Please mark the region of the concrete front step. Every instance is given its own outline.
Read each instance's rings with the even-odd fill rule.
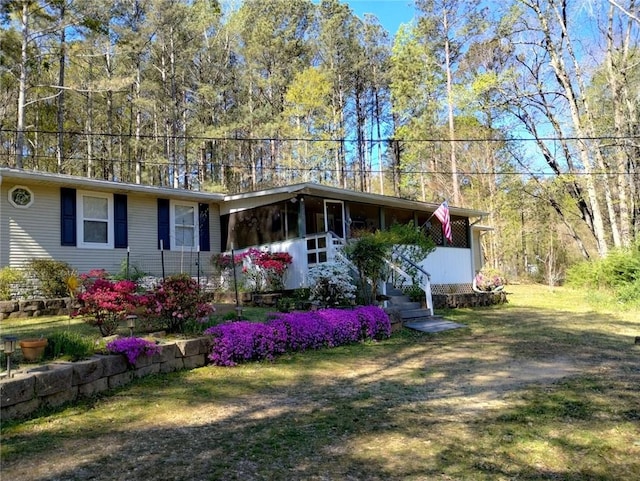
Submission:
[[[416,309],[407,309],[400,312],[401,317],[403,321],[410,320],[427,318],[431,317],[428,309],[421,308]]]
[[[407,301],[403,302],[393,302],[389,301],[388,306],[395,309],[400,310],[407,310],[420,309],[422,306],[420,302]]]
[[[436,333],[444,331],[466,327],[467,326],[436,317],[420,320],[414,320],[403,325],[408,328],[428,333]]]
[[[401,289],[393,288],[387,288],[387,290],[386,295],[392,297],[401,297],[405,295]]]
[[[392,295],[387,295],[387,298],[388,302],[392,303],[396,303],[411,302],[409,297],[404,295],[396,295],[390,296]]]

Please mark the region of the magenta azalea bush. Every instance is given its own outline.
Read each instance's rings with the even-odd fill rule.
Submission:
[[[206,329],[205,334],[212,336],[212,350],[208,358],[216,365],[232,366],[242,362],[267,359],[271,360],[276,356],[288,351],[301,351],[343,345],[367,339],[380,339],[389,337],[391,331],[390,320],[384,310],[376,306],[364,306],[349,310],[331,309],[310,312],[280,313],[265,323],[255,323],[244,321],[226,323]]]
[[[145,307],[145,316],[166,328],[168,332],[177,333],[184,333],[187,321],[194,320],[200,322],[207,321],[210,315],[215,311],[214,306],[209,301],[207,295],[200,290],[197,281],[184,274],[180,274],[165,278],[146,298]]]
[[[292,256],[285,252],[275,252],[263,251],[252,248],[241,254],[243,265],[242,271],[245,288],[251,291],[256,292],[276,291],[284,288],[284,278],[287,268],[292,262]]]
[[[151,341],[135,337],[129,337],[125,338],[118,338],[108,343],[106,347],[109,352],[116,354],[124,354],[126,357],[130,365],[134,366],[140,356],[151,356],[159,352],[159,347]]]
[[[103,336],[108,336],[116,333],[121,322],[130,314],[139,315],[148,326],[182,334],[190,321],[205,322],[215,310],[208,297],[199,287],[197,281],[189,276],[183,274],[171,276],[149,286],[145,293],[138,292],[143,288],[133,281],[125,280],[110,280],[105,270],[93,270],[80,276],[82,283],[82,290],[77,296],[80,306],[72,315],[83,315],[87,323],[97,326]]]
[[[131,313],[140,305],[145,302],[145,297],[137,294],[137,286],[135,282],[124,280],[114,281],[106,278],[106,272],[101,270],[95,270],[81,276],[83,291],[77,295],[82,306],[73,314],[86,316],[86,322],[99,328],[102,336],[108,336],[116,333],[120,322],[124,320],[127,314]]]

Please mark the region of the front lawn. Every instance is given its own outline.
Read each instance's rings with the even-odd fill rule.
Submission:
[[[536,286],[509,286],[509,305],[446,312],[445,316],[468,327],[438,334],[422,334],[405,329],[386,340],[284,355],[273,362],[249,363],[230,368],[212,366],[142,379],[104,396],[21,421],[2,422],[2,478],[18,480],[64,479],[209,480],[504,480],[605,480],[640,479],[640,346],[633,343],[640,334],[640,313],[592,306],[587,301],[589,293]]]
[[[98,328],[90,325],[83,320],[82,316],[75,317],[63,316],[44,316],[38,317],[5,319],[0,322],[0,336],[14,335],[20,339],[37,338],[50,338],[56,334],[68,332],[73,336],[77,336],[92,341],[99,341],[101,337]],[[224,322],[236,314],[235,305],[217,304],[215,313],[211,317],[211,322],[204,326],[199,326],[194,323],[194,329],[198,328],[200,334],[208,326]],[[272,309],[258,307],[245,307],[242,311],[242,318],[255,322],[263,322]],[[23,363],[21,354],[19,350],[13,355],[12,362],[13,369],[19,369],[23,367],[33,367],[33,364]],[[120,336],[128,336],[130,332],[123,322],[117,332]],[[0,353],[0,371],[6,369],[6,362],[4,353]],[[134,335],[143,336],[148,333],[138,326],[134,331]],[[190,335],[195,336],[195,332]]]

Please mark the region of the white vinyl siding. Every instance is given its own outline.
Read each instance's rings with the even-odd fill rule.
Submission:
[[[61,245],[60,185],[31,184],[22,179],[15,183],[5,178],[0,186],[0,267],[7,266],[22,268],[33,258],[48,258],[66,262],[80,273],[85,273],[92,269],[102,268],[115,275],[126,265],[127,249],[90,249]],[[129,194],[127,198],[128,238],[131,264],[141,268],[143,272],[152,275],[161,275],[162,258],[158,246],[157,196]],[[209,203],[209,220],[211,252],[203,252],[186,255],[186,251],[164,252],[167,275],[180,270],[195,276],[194,260],[198,258],[202,274],[210,270],[210,255],[220,251],[220,229],[219,206],[214,203]],[[8,191],[17,184],[27,186],[34,194],[34,203],[27,208],[16,208],[8,202]],[[193,205],[197,213],[199,204],[176,200],[179,205]],[[200,235],[196,229],[195,234],[198,240]],[[78,242],[82,239],[78,231]]]
[[[67,262],[79,272],[83,273],[95,268],[103,268],[110,272],[117,273],[125,255],[122,249],[94,249],[90,251],[76,247],[61,245],[60,220],[60,186],[28,185],[34,194],[35,201],[29,208],[16,209],[7,202],[2,201],[2,209],[0,233],[2,237],[2,265],[9,265],[13,267],[22,268],[33,258],[46,258]]]
[[[1,247],[2,253],[2,265],[21,268],[32,258],[50,257],[50,249],[55,241],[60,244],[60,233],[59,188],[57,197],[52,198],[51,194],[56,191],[52,189],[40,190],[42,188],[29,187],[34,194],[34,202],[27,208],[17,208],[11,205],[7,199],[4,180],[0,219],[3,224],[0,228],[2,237]],[[9,190],[14,186],[10,184],[6,186]]]

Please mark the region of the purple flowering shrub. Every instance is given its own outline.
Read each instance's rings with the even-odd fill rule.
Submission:
[[[389,337],[391,332],[389,316],[380,308],[375,306],[364,306],[349,310],[329,309],[311,312],[279,313],[273,318],[265,323],[255,323],[244,321],[226,323],[209,328],[204,333],[212,337],[212,349],[209,359],[216,365],[232,366],[242,362],[266,359],[271,360],[276,356],[288,351],[299,351],[344,345],[367,339],[380,339]]]
[[[134,365],[140,356],[151,356],[159,352],[159,348],[155,343],[141,338],[133,337],[128,337],[124,338],[119,338],[107,343],[106,349],[112,353],[119,353],[125,355],[130,365]]]
[[[226,323],[206,329],[205,334],[213,337],[212,351],[208,358],[215,364],[232,366],[240,362],[263,359],[271,360],[276,355],[286,351],[286,333],[268,324],[244,321]]]

